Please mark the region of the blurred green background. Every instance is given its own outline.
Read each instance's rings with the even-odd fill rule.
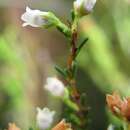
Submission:
[[[15,122],[24,129],[26,129],[31,126],[35,125],[35,120],[36,108],[37,106],[41,107],[48,106],[52,109],[56,110],[58,115],[57,119],[59,119],[62,112],[60,112],[61,104],[46,93],[43,88],[47,76],[55,76],[56,72],[53,68],[55,64],[65,65],[67,56],[69,51],[67,41],[64,36],[55,29],[44,30],[37,28],[28,27],[24,28],[22,27],[21,14],[24,12],[27,5],[31,8],[35,9],[48,10],[55,12],[66,24],[68,19],[70,19],[70,11],[73,4],[73,0],[4,0],[0,0],[0,129],[7,128],[8,122]],[[88,116],[89,122],[89,130],[106,130],[108,124],[112,121],[106,109],[105,94],[117,90],[124,96],[130,96],[130,24],[130,0],[97,0],[96,6],[92,14],[81,19],[79,25],[79,35],[82,37],[87,37],[90,39],[78,57],[79,67],[77,79],[77,82],[80,92],[86,92],[88,105],[91,108]]]

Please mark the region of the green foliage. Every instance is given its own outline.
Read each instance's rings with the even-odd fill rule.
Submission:
[[[95,88],[99,91],[104,94],[109,93],[114,91],[118,91],[124,96],[130,96],[129,78],[130,74],[130,60],[129,56],[130,44],[129,45],[130,37],[128,36],[130,29],[130,21],[129,17],[130,5],[128,1],[114,0],[116,1],[99,0],[97,6],[96,11],[94,11],[93,16],[87,17],[81,20],[80,24],[81,30],[80,29],[81,34],[79,34],[83,37],[88,37],[89,39],[88,44],[84,47],[79,55],[78,59],[80,67],[81,67],[87,76],[86,79],[91,79],[92,84],[94,84]],[[96,95],[92,95],[94,96],[88,97],[89,102],[91,102],[91,98],[92,98],[96,97],[97,103],[99,99]],[[117,120],[114,120],[110,117],[107,118],[111,120],[110,121],[109,123],[118,122]],[[94,86],[90,85],[90,87],[86,85],[86,89],[89,91],[90,88]],[[104,106],[105,107],[106,104],[99,104]],[[92,129],[98,128],[96,127],[91,126],[93,127]],[[101,123],[102,128],[104,124]],[[96,121],[98,121],[98,116]],[[91,106],[92,108],[95,106]],[[106,113],[103,114],[106,115]],[[116,126],[118,126],[117,123]],[[96,117],[96,112],[95,115]]]
[[[17,33],[10,31],[6,30],[5,34],[1,35],[0,38],[0,76],[0,86],[1,84],[0,91],[0,116],[1,114],[0,119],[1,124],[0,126],[1,128],[10,121],[13,120],[15,120],[15,115],[10,114],[15,111],[16,115],[17,115],[20,108],[22,108],[23,104],[24,97],[23,94],[24,93],[23,88],[22,80],[23,72],[24,66],[23,68],[22,61],[15,50],[14,43],[16,42],[16,38],[15,34]],[[10,116],[10,117],[7,116],[11,115]]]
[[[58,72],[65,78],[67,77],[67,74],[65,70],[60,67],[56,65],[55,64],[55,68],[57,71]]]
[[[91,93],[87,93],[87,100],[92,104],[93,109],[94,105],[103,107],[105,110],[105,99],[104,104],[99,102],[100,98],[96,95],[98,91],[103,97],[106,93],[114,91],[119,91],[123,95],[130,95],[130,81],[129,83],[130,75],[130,51],[130,43],[129,45],[130,37],[130,4],[128,0],[99,0],[97,4],[96,9],[91,15],[82,19],[79,26],[80,36],[86,39],[81,42],[77,48],[76,60],[72,61],[72,77],[75,77],[77,70],[77,62],[83,72],[84,76],[81,76],[78,71],[80,80],[85,79],[85,82],[81,82],[79,89]],[[23,91],[21,77],[18,76],[25,72],[24,71],[23,63],[17,54],[16,41],[15,33],[11,33],[7,30],[4,35],[0,36],[0,73],[1,71],[0,80],[1,85],[0,90],[0,120],[2,120],[8,110],[11,110],[19,107],[23,99]],[[80,125],[79,117],[75,115],[73,109],[64,111],[64,117],[68,120],[66,121],[72,122],[76,126]],[[117,120],[110,116],[108,116],[106,120],[106,124],[112,123],[113,125],[107,130],[122,130],[123,128]],[[107,128],[107,126],[101,122],[105,120],[103,118],[102,120],[98,113],[100,111],[97,109],[94,116],[94,122],[99,121],[100,123],[95,126],[92,124],[93,129],[102,129],[103,127]],[[60,20],[57,29],[70,39],[71,36],[70,31]],[[66,69],[62,69],[61,67],[55,66],[56,70],[65,78],[71,73]],[[86,95],[82,94],[80,100],[82,104],[86,105]],[[74,10],[71,13],[71,21],[74,22],[75,16]],[[96,99],[96,102],[91,103],[91,98]],[[91,95],[92,91],[96,93],[95,95]],[[105,114],[106,116],[106,112],[101,112]],[[87,42],[87,45],[84,44]],[[6,99],[6,103],[4,102]]]

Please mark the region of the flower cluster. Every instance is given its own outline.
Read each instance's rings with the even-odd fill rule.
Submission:
[[[57,26],[57,28],[59,24],[60,26],[58,18],[52,13],[38,10],[33,10],[28,7],[26,7],[26,11],[21,17],[21,19],[26,23],[23,23],[23,26],[25,26],[29,25],[33,27],[42,27]],[[85,15],[91,12],[92,12],[93,9],[96,3],[96,0],[78,0],[74,1],[74,10],[80,15]]]
[[[130,98],[123,98],[122,100],[117,92],[115,92],[111,95],[107,94],[106,98],[107,104],[110,110],[117,116],[121,118],[123,118],[127,120],[128,121],[130,121]]]
[[[48,77],[44,88],[45,88],[45,90],[49,91],[52,95],[60,98],[63,99],[65,98],[66,99],[65,101],[67,100],[67,104],[69,101],[69,106],[70,105],[74,106],[73,105],[69,100],[69,97],[65,94],[67,94],[66,91],[68,90],[66,90],[64,85],[60,80],[55,77]],[[52,124],[54,119],[55,111],[50,111],[49,108],[45,108],[42,110],[39,108],[37,108],[37,117],[36,117],[38,128],[39,126],[40,130],[45,130],[49,128],[50,128],[50,127]],[[59,124],[55,126],[52,130],[71,130],[70,127],[70,125],[66,123],[65,124],[65,120],[62,120]],[[66,98],[67,96],[67,99]]]

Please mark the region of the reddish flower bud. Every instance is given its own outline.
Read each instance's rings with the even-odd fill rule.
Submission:
[[[60,121],[54,128],[51,129],[54,130],[72,130],[71,127],[71,125],[70,124],[65,122],[65,120]]]
[[[14,124],[16,123],[9,123],[9,125],[8,130],[19,130],[21,129]]]
[[[130,121],[130,98],[123,98],[122,100],[117,92],[115,92],[111,95],[107,94],[106,97],[106,101],[109,108],[116,116],[121,117],[124,119],[127,119],[125,120]]]

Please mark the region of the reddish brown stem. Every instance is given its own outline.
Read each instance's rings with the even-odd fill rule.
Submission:
[[[72,89],[71,94],[71,95],[73,99],[79,107],[80,104],[79,99],[80,99],[80,95],[77,89],[76,84],[75,77],[74,79],[73,72],[73,63],[75,59],[77,49],[76,45],[77,39],[77,32],[75,29],[72,34],[71,48],[71,52],[69,57],[68,60],[67,66],[70,76],[69,74],[68,80],[69,84],[70,84]]]
[[[76,47],[77,39],[77,25],[75,24],[76,25],[74,30],[72,26],[72,30],[71,45],[71,49],[70,54],[68,58],[67,64],[68,74],[68,78],[67,80],[69,84],[71,87],[71,96],[73,100],[78,106],[80,110],[79,111],[77,114],[78,114],[80,118],[82,123],[81,126],[81,127],[83,126],[84,128],[84,120],[83,122],[84,118],[84,111],[83,107],[80,102],[80,93],[79,93],[77,88],[76,86],[76,82],[73,72],[73,62],[75,61],[77,50],[77,45]]]
[[[72,64],[75,58],[77,49],[76,46],[77,36],[77,32],[75,30],[74,33],[72,35],[72,39],[71,44],[72,48],[71,49],[71,53],[68,59],[68,61],[67,65],[69,70],[72,68]]]

